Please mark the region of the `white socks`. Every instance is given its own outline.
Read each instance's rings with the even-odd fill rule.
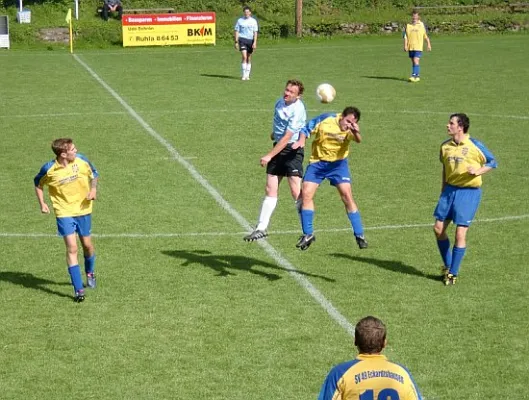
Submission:
[[[258,230],[265,231],[269,225],[271,217],[276,207],[278,199],[277,197],[270,197],[266,196],[263,201],[261,208],[258,224],[256,228]]]
[[[251,70],[251,64],[249,63],[243,63],[241,64],[242,78],[245,79],[249,79],[250,74]]]

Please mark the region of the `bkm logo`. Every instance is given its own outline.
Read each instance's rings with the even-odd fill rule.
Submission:
[[[188,29],[187,32],[187,36],[212,36],[212,29],[210,28],[205,28],[203,25],[200,29],[194,28],[196,29]]]

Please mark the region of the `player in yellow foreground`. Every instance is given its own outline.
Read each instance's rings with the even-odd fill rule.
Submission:
[[[407,24],[403,33],[404,43],[404,51],[409,53],[408,54],[412,64],[412,73],[409,79],[409,82],[420,82],[420,59],[422,55],[424,41],[427,41],[427,50],[431,52],[431,43],[427,33],[427,30],[424,24],[420,20],[419,14],[415,9],[412,13],[412,22]]]
[[[358,349],[359,353],[355,359],[335,366],[329,373],[320,391],[319,400],[423,400],[419,390],[410,373],[404,366],[391,362],[381,353],[387,344],[386,335],[386,328],[382,321],[372,316],[368,316],[360,320],[355,327],[355,345]]]
[[[34,179],[35,191],[42,213],[49,214],[50,210],[44,199],[43,186],[47,185],[49,189],[49,194],[56,217],[58,232],[63,238],[67,249],[66,258],[69,272],[74,290],[74,300],[81,303],[85,297],[83,281],[78,260],[77,234],[79,236],[83,249],[85,264],[85,271],[87,278],[87,287],[95,289],[96,283],[94,272],[95,260],[95,252],[91,237],[91,223],[92,203],[96,198],[97,190],[98,172],[86,157],[79,154],[71,138],[63,138],[52,141],[52,149],[57,158],[44,165]]]

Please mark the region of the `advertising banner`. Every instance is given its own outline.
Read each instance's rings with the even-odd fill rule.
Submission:
[[[180,14],[176,13],[166,14],[145,14],[123,15],[122,18],[123,42],[123,47],[134,46],[151,46],[160,45],[162,46],[173,45],[215,44],[215,13],[211,12],[202,12],[198,13],[184,13]]]

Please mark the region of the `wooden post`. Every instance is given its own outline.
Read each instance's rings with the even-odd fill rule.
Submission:
[[[297,37],[301,37],[303,32],[302,31],[302,18],[303,0],[296,0],[296,11],[295,32],[297,36]]]

